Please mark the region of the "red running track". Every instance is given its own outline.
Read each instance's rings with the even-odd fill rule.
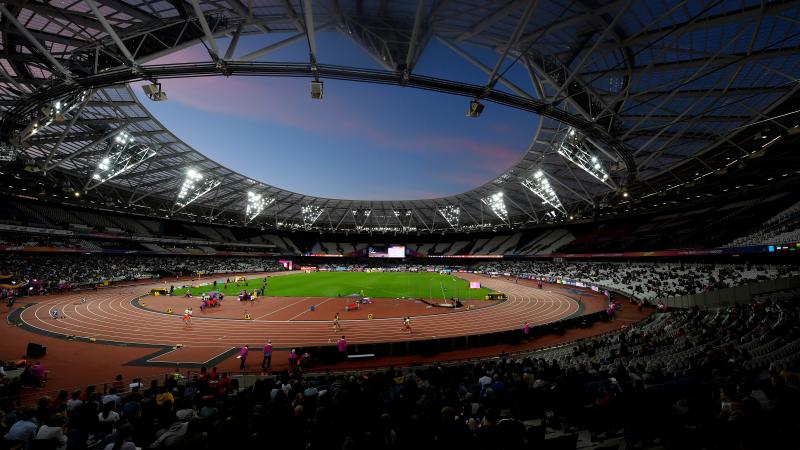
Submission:
[[[155,284],[68,295],[35,304],[22,312],[21,319],[29,326],[49,334],[87,338],[133,345],[142,344],[162,346],[181,344],[185,347],[204,348],[238,347],[245,344],[258,345],[270,338],[277,348],[316,346],[335,342],[339,335],[333,332],[330,322],[315,320],[290,320],[298,314],[283,318],[275,314],[253,320],[244,320],[224,318],[205,318],[196,314],[190,326],[185,326],[180,317],[133,306],[133,298],[147,293],[151,287],[162,286]],[[464,278],[480,280],[484,286],[508,294],[508,300],[497,305],[476,310],[412,317],[413,335],[402,331],[398,319],[343,320],[342,325],[348,341],[355,344],[392,342],[461,336],[520,329],[526,320],[535,325],[553,322],[579,312],[579,303],[561,292],[538,289],[500,279],[494,279],[478,275],[462,274]],[[57,308],[64,317],[55,320],[50,317],[51,308]],[[308,307],[308,298],[297,300],[300,310]],[[85,295],[86,303],[80,301]]]

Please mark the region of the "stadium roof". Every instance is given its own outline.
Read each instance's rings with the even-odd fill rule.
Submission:
[[[756,133],[769,144],[789,133],[790,123],[770,118],[770,111],[797,92],[800,75],[800,7],[799,1],[756,1],[420,0],[416,1],[280,0],[192,0],[148,1],[99,0],[52,2],[9,0],[0,6],[2,41],[0,57],[0,130],[7,150],[12,147],[29,168],[111,204],[154,214],[166,214],[216,222],[235,222],[282,228],[381,231],[439,231],[515,227],[578,216],[631,195],[648,195],[704,177],[760,150],[744,143],[740,135]],[[500,103],[542,115],[528,151],[516,165],[489,183],[459,195],[429,200],[383,201],[320,198],[292,192],[244,176],[213,161],[180,140],[149,113],[127,83],[140,80],[237,74],[354,80],[449,92],[474,101]],[[478,86],[415,74],[415,62],[434,39],[486,73],[486,85]],[[314,47],[322,31],[338,31],[358,43],[384,70],[317,64]],[[211,61],[154,66],[150,61],[202,42],[209,50]],[[301,40],[309,43],[309,63],[266,62],[271,51]],[[280,39],[256,52],[239,56],[235,44],[240,36],[274,34]],[[502,76],[513,63],[530,74],[528,85],[518,85]],[[477,47],[494,51],[497,59],[490,63],[474,54]],[[262,196],[261,205],[248,204],[249,191]],[[205,176],[187,184],[187,170]],[[134,139],[122,146],[118,138],[122,131]]]

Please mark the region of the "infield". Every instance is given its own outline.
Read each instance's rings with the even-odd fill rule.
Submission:
[[[337,297],[357,294],[368,297],[383,298],[409,298],[448,299],[454,297],[462,299],[483,299],[491,291],[484,288],[470,290],[468,281],[456,276],[431,272],[312,272],[265,278],[267,282],[266,296],[281,297]],[[262,287],[264,278],[249,278],[246,282],[218,283],[216,287],[209,283],[192,287],[175,289],[174,295],[184,295],[187,289],[194,297],[209,291],[220,291],[227,295],[237,295],[243,288],[249,292]]]

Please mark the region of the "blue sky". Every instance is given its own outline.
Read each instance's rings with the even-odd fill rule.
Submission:
[[[373,200],[433,198],[460,193],[489,181],[519,160],[527,149],[539,118],[535,115],[488,103],[485,113],[477,120],[464,117],[469,99],[407,88],[331,80],[325,80],[325,97],[323,101],[312,100],[309,95],[309,79],[292,79],[241,77],[210,77],[163,80],[162,85],[169,98],[166,102],[142,101],[161,122],[187,143],[210,158],[257,180],[292,191],[323,197]],[[416,73],[480,84],[486,83],[487,76],[434,40],[425,51],[415,69]],[[378,65],[354,43],[340,33],[318,33],[318,62],[379,69]],[[263,57],[262,61],[305,61],[308,57],[307,43],[302,41]],[[254,36],[240,40],[236,55],[241,55],[269,44],[286,36]],[[208,54],[201,45],[154,62],[159,63],[204,60]],[[505,75],[520,86],[530,86],[525,73],[516,66]],[[497,55],[485,50],[473,49],[488,66],[494,65]],[[227,41],[218,41],[219,48],[226,49]]]

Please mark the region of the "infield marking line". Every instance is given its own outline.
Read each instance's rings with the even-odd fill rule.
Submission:
[[[298,317],[299,317],[308,312],[310,310],[306,309],[300,313],[286,320],[287,321],[291,321]],[[335,298],[331,297],[330,297],[328,298],[322,302],[316,305],[315,306],[314,304],[315,308],[320,306],[325,303]]]
[[[298,303],[307,299],[312,298],[310,297],[300,297],[300,298],[293,302],[287,305],[276,310],[255,318],[255,320],[258,320],[262,318],[266,317],[289,307],[294,306]]]

